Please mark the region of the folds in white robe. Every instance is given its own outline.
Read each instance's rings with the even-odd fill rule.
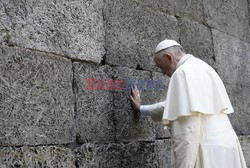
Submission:
[[[187,54],[178,62],[176,71],[175,71],[170,79],[164,111],[162,119],[167,122],[169,121],[176,120],[180,116],[186,116],[191,115],[198,112],[206,114],[217,114],[222,112],[228,114],[233,112],[233,109],[227,93],[223,83],[221,79],[218,75],[213,68],[203,61],[189,54]]]
[[[171,127],[171,132],[173,145],[173,149],[175,154],[175,167],[182,168],[195,166],[195,168],[246,168],[245,160],[237,136],[234,131],[228,118],[227,114],[233,113],[233,109],[224,85],[222,81],[214,69],[200,59],[196,58],[189,54],[187,54],[178,62],[176,71],[175,71],[170,80],[166,101],[147,106],[148,113],[155,122],[161,122]]]

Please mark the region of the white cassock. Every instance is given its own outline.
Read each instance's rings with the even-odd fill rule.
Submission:
[[[166,125],[171,126],[171,131],[173,150],[173,167],[180,168],[247,168],[240,144],[237,136],[228,118],[227,114],[233,113],[233,109],[227,93],[224,86],[223,82],[213,68],[203,61],[189,54],[185,54],[177,64],[177,68],[170,79],[166,101],[150,105],[141,106],[141,111],[150,116],[156,122],[161,122]]]

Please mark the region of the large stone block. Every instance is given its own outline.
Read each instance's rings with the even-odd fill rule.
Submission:
[[[165,99],[168,82],[168,78],[163,76],[158,73],[154,73],[152,74],[146,71],[140,71],[122,67],[114,68],[114,79],[124,80],[123,89],[119,91],[115,90],[114,93],[114,110],[116,133],[116,141],[150,141],[159,138],[166,138],[170,136],[169,131],[165,128],[163,124],[153,121],[148,115],[148,117],[140,113],[133,112],[129,100],[130,91],[130,87],[133,83],[137,86],[140,91],[141,103],[145,105],[146,104],[151,104],[166,100]]]
[[[189,53],[203,60],[209,64],[213,67],[215,67],[214,52],[213,48],[212,35],[210,28],[196,22],[183,19],[179,21],[180,33],[180,38],[181,44],[187,53]]]
[[[72,67],[72,63],[67,59],[53,55],[45,54],[15,47],[0,46],[0,120],[0,145],[20,145],[27,144],[31,145],[44,144],[55,144],[68,143],[74,141],[75,137],[74,116],[74,107],[72,85],[73,76]]]
[[[250,18],[250,1],[248,0],[247,0],[248,6],[248,18]],[[249,24],[250,26],[250,22],[249,20]]]
[[[243,152],[246,163],[248,167],[249,168],[250,168],[250,137],[249,135],[247,136],[240,136],[239,138]]]
[[[177,12],[176,10],[178,6],[179,3],[177,1],[173,0],[167,0],[169,1],[161,0],[132,0],[135,1],[137,3],[142,5],[148,8],[152,9],[156,11],[160,11],[167,14],[173,15]]]
[[[8,42],[9,38],[9,30],[11,26],[11,22],[10,22],[8,17],[7,16],[5,10],[4,12],[5,7],[4,9],[4,4],[3,0],[1,0],[0,3],[0,44],[2,44],[4,42]]]
[[[199,22],[202,23],[205,21],[205,17],[202,0],[178,0],[180,1],[171,0],[165,1],[167,0],[133,0],[147,7],[156,11],[160,11],[167,14],[173,15],[178,18],[180,17],[182,18],[186,18],[190,20],[194,20]]]
[[[250,41],[249,30],[248,6],[247,0],[210,0],[208,1],[203,1],[204,5],[204,9],[206,16],[206,23],[211,27],[239,38],[246,41]]]
[[[75,168],[75,159],[73,154],[72,151],[66,148],[55,146],[45,146],[31,147],[24,146],[20,147],[1,147],[0,150],[0,168],[19,167],[23,168],[28,167],[50,167],[71,168]]]
[[[168,75],[163,75],[162,73],[154,72],[152,74],[152,79],[155,81],[160,81],[162,83],[162,87],[157,90],[156,89],[152,89],[147,92],[151,91],[151,94],[150,99],[151,103],[155,103],[163,101],[165,101],[167,94],[168,86],[170,78],[168,77],[166,76]]]
[[[74,68],[76,103],[76,109],[77,113],[76,117],[78,138],[78,142],[91,142],[95,141],[100,142],[112,142],[116,140],[121,141],[146,140],[152,140],[156,138],[164,138],[169,137],[169,133],[162,124],[155,123],[148,117],[133,112],[130,105],[129,98],[130,91],[129,82],[135,79],[145,80],[143,85],[145,86],[144,90],[140,84],[138,86],[141,91],[141,96],[143,104],[150,104],[164,99],[166,93],[162,92],[162,90],[156,90],[153,88],[146,89],[146,80],[151,81],[150,72],[133,70],[126,68],[112,68],[108,66],[102,66],[98,68],[99,66],[80,63],[74,63]],[[104,88],[106,87],[106,81],[110,79],[119,83],[114,83],[114,86],[112,90],[88,90],[88,83],[87,78],[96,79],[95,84],[93,81],[92,89],[95,87],[101,86],[99,80],[103,80]],[[156,73],[154,76],[156,82],[158,80],[163,77]],[[165,88],[161,87],[166,90],[166,81],[164,85]],[[167,78],[162,80],[167,80]],[[155,88],[156,84],[154,84]]]
[[[76,166],[79,168],[121,168],[121,160],[123,159],[127,159],[121,156],[123,156],[122,151],[125,146],[125,144],[114,144],[116,143],[100,144],[86,143],[81,146],[76,148],[74,151],[75,156],[76,160]]]
[[[213,29],[212,31],[213,35],[214,50],[215,54],[216,62],[216,66],[219,74],[223,80],[229,83],[235,83],[250,86],[250,79],[249,81],[250,73],[250,44],[244,42],[239,39]]]
[[[169,167],[171,163],[171,144],[170,140],[157,140],[157,141],[146,143],[148,142],[140,142],[138,143],[134,142],[127,144],[124,153],[125,153],[125,157],[123,158],[127,158],[122,162],[122,167],[127,168],[127,167],[142,168],[149,168],[153,167],[158,168],[162,168]]]
[[[76,165],[80,168],[88,167],[91,168],[132,168],[152,168],[150,167],[159,168],[164,168],[170,166],[170,160],[171,156],[170,151],[170,140],[158,140],[154,142],[142,142],[120,143],[98,144],[83,144],[82,146],[75,149]]]
[[[146,86],[144,82],[147,80],[151,80],[149,72],[145,71],[139,71],[126,68],[119,67],[113,70],[117,72],[115,74],[115,78],[120,80],[124,80],[123,90],[114,92],[114,111],[116,131],[116,139],[119,141],[152,140],[154,140],[156,132],[153,126],[154,122],[150,119],[144,116],[133,111],[130,105],[129,99],[130,91],[130,85],[134,85],[131,83],[135,83],[140,91],[140,96],[144,104],[149,104],[151,99],[150,90],[146,90]]]
[[[151,90],[150,96],[151,102],[148,104],[151,104],[161,102],[166,100],[166,98],[168,87],[169,79],[166,75],[162,75],[162,74],[157,72],[153,72],[152,74],[152,78],[154,81],[161,80],[163,82],[163,86],[162,89],[156,90]],[[156,122],[155,124],[156,132],[156,139],[159,138],[159,139],[164,138],[170,137],[170,133],[166,126],[164,125],[160,122]]]
[[[226,86],[225,84],[228,93],[235,112],[234,113],[229,115],[230,119],[235,130],[238,135],[250,135],[250,119],[249,121],[250,115],[250,96],[249,98],[250,92],[250,86],[246,86],[237,84],[230,84],[226,83]]]
[[[154,67],[154,63],[152,59],[152,54],[154,50],[156,45],[162,40],[166,38],[170,38],[178,40],[179,35],[179,31],[177,21],[175,17],[167,15],[162,12],[157,11],[144,6],[132,0],[127,1],[121,0],[106,0],[104,10],[105,36],[105,46],[107,50],[106,58],[106,62],[109,64],[129,67],[134,68],[143,69],[152,71]]]
[[[13,0],[1,0],[0,5],[0,24],[1,22],[0,31],[0,42],[34,49],[68,56],[73,58],[92,61],[96,62],[100,62],[104,53],[103,40],[104,42],[104,30],[102,12],[103,4],[102,0],[97,0],[83,1],[79,0],[73,1],[64,0],[60,1],[40,0],[17,1]]]
[[[177,6],[175,11],[175,15],[182,17],[180,18],[185,18],[191,20],[198,21],[196,22],[203,23],[205,20],[205,16],[203,4],[203,0],[181,0],[177,1]]]
[[[111,142],[115,140],[115,130],[113,112],[113,90],[99,90],[103,87],[98,88],[98,84],[101,84],[99,80],[102,80],[106,86],[106,81],[112,79],[112,68],[108,66],[103,66],[99,67],[95,65],[80,63],[76,62],[73,64],[74,68],[75,87],[74,88],[76,96],[76,109],[77,113],[76,117],[78,140],[80,142],[91,142],[95,141],[100,142]],[[92,90],[94,89],[100,89],[98,90]],[[97,80],[94,82],[93,80]]]

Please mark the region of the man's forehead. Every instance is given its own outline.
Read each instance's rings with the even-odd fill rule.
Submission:
[[[160,60],[161,56],[160,58],[160,53],[159,52],[154,54],[153,55],[153,60],[156,61]]]

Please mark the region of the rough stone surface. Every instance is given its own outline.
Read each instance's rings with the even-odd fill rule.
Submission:
[[[164,100],[166,96],[166,92],[168,83],[168,78],[164,77],[158,73],[153,73],[152,78],[150,73],[146,71],[140,71],[121,67],[117,67],[119,68],[114,68],[114,79],[124,79],[124,89],[121,91],[114,91],[114,110],[116,133],[116,141],[150,141],[159,138],[166,138],[170,136],[169,131],[165,128],[163,124],[153,122],[151,118],[137,113],[133,112],[128,99],[130,94],[130,87],[133,80],[140,91],[140,95],[142,104],[151,104],[159,102]],[[147,82],[148,82],[153,82],[152,89]],[[160,85],[160,80],[162,81]]]
[[[249,121],[250,115],[250,96],[249,98],[250,92],[250,87],[248,86],[241,85],[237,84],[232,84],[226,83],[225,85],[228,93],[235,112],[234,113],[229,115],[230,119],[235,130],[238,135],[250,135],[250,119]]]
[[[249,73],[250,75],[250,44],[244,42],[239,39],[213,29],[212,31],[213,35],[214,43],[214,49],[216,61],[216,66],[219,74],[223,80],[229,83],[235,83],[250,86]]]
[[[161,80],[163,84],[163,85],[162,89],[157,90],[153,89],[155,90],[148,90],[152,92],[151,93],[150,99],[151,103],[156,103],[161,101],[165,101],[167,94],[168,87],[169,81],[170,78],[165,75],[161,74],[163,73],[153,72],[152,74],[152,78],[154,81]]]
[[[171,15],[175,15],[178,11],[177,12],[178,5],[177,1],[173,0],[167,0],[169,1],[161,0],[131,0],[129,1],[133,1],[146,7],[152,9],[156,11],[160,11],[167,14]]]
[[[107,51],[106,56],[106,62],[109,64],[122,66],[134,68],[140,68],[152,71],[154,66],[154,63],[152,59],[152,54],[154,50],[156,45],[162,40],[166,38],[170,38],[178,40],[179,35],[179,31],[176,17],[166,15],[162,12],[157,11],[153,9],[148,8],[136,2],[131,0],[127,1],[121,0],[107,0],[105,4],[104,12],[105,32],[106,32],[105,39],[105,46]]]
[[[18,1],[12,0],[1,0],[0,3],[0,26],[0,43],[5,43],[5,44],[21,46],[26,48],[30,48],[42,51],[51,52],[79,59],[88,60],[96,62],[100,62],[104,53],[103,43],[104,37],[104,30],[102,12],[103,3],[102,0],[80,1],[82,0],[71,1],[65,0],[61,1],[39,0]]]
[[[153,72],[152,75],[152,79],[156,81],[157,80],[162,80],[163,82],[163,89],[159,90],[151,90],[150,97],[151,100],[150,104],[156,103],[158,102],[165,101],[166,99],[167,91],[168,87],[169,79],[168,77],[161,74],[162,73]],[[168,127],[164,126],[162,123],[158,122],[155,123],[156,129],[156,138],[165,138],[170,137],[170,133],[168,129]]]
[[[182,18],[187,18],[185,19],[196,21],[200,23],[203,23],[205,20],[205,16],[203,4],[203,0],[180,0],[176,2],[177,4],[177,8],[175,10],[175,15],[176,15]]]
[[[250,125],[249,119],[250,115],[249,110],[250,106],[249,102],[250,88],[249,73],[250,75],[250,61],[249,57],[250,51],[250,47],[249,43],[243,42],[242,40],[213,29],[212,31],[213,35],[214,43],[214,48],[216,60],[216,64],[217,70],[219,74],[224,82],[235,112],[235,113],[229,115],[233,125],[238,135],[249,135],[250,133],[249,129]]]
[[[154,140],[156,132],[154,128],[154,122],[149,118],[140,114],[133,112],[132,108],[131,108],[129,100],[130,90],[130,86],[131,82],[127,79],[136,79],[135,83],[140,91],[140,96],[142,100],[145,104],[150,104],[150,92],[152,91],[145,90],[145,83],[138,85],[138,80],[150,80],[150,73],[146,71],[140,71],[134,70],[127,68],[119,67],[115,69],[116,73],[114,73],[116,79],[124,79],[124,89],[121,91],[114,91],[114,113],[115,119],[116,135],[116,139],[119,141],[150,140]],[[144,90],[142,89],[144,85]]]
[[[205,20],[205,15],[203,7],[203,1],[201,0],[188,0],[190,1],[184,0],[178,0],[180,1],[171,0],[165,1],[167,0],[132,0],[147,7],[156,11],[160,11],[169,15],[172,15],[178,18],[185,18],[191,20],[198,21],[196,22],[203,23]]]
[[[44,144],[49,144],[68,143],[74,141],[75,137],[73,102],[72,82],[73,76],[71,61],[64,58],[18,48],[19,47],[12,47],[0,46],[0,120],[0,145],[20,145],[27,144],[31,145]]]
[[[247,0],[248,4],[248,13],[249,25],[249,29],[250,27],[250,1],[248,0]],[[248,31],[250,32],[250,28]],[[249,34],[250,34],[250,33],[249,32]]]
[[[150,73],[145,71],[138,71],[127,68],[112,68],[108,66],[103,66],[99,68],[95,65],[84,64],[75,62],[74,64],[75,89],[74,89],[76,96],[76,109],[77,113],[76,117],[78,138],[78,142],[91,142],[95,141],[100,142],[112,142],[116,140],[120,141],[143,140],[151,140],[157,138],[164,138],[169,137],[169,133],[162,124],[153,122],[150,117],[146,117],[140,114],[137,114],[132,111],[128,98],[130,93],[128,86],[128,78],[132,79],[134,78],[151,81]],[[153,88],[146,89],[146,84],[144,80],[145,89],[141,91],[142,102],[146,104],[151,104],[165,99],[168,78],[162,76],[158,73],[155,73],[153,78],[155,81],[160,79],[164,80],[164,86],[160,86],[165,90],[156,90]],[[113,90],[87,90],[87,78],[95,78],[104,82],[104,87],[106,87],[106,81],[109,79],[123,81],[120,85],[120,91],[117,82],[114,86]],[[97,81],[92,85],[98,87],[98,81]]]
[[[77,113],[76,118],[77,129],[78,139],[79,142],[91,142],[95,141],[100,142],[110,142],[114,141],[115,136],[114,129],[115,129],[113,115],[113,93],[112,95],[113,90],[89,90],[94,88],[94,86],[98,87],[98,80],[102,80],[106,86],[106,80],[112,79],[112,68],[108,66],[103,66],[99,67],[95,65],[84,64],[75,62],[73,65],[74,67],[74,71],[75,85],[74,89],[76,96],[76,109]],[[88,89],[87,78],[95,78],[97,81],[92,85],[88,84],[92,87]]]
[[[93,168],[126,168],[130,167],[137,168],[164,168],[170,165],[170,160],[171,156],[170,151],[170,140],[158,140],[154,142],[142,142],[120,143],[99,144],[95,144],[87,143],[89,144],[84,144],[80,147],[75,149],[76,165],[80,168],[86,168],[84,167]]]
[[[247,136],[240,136],[239,138],[243,152],[246,162],[248,168],[250,168],[250,137],[249,135]]]
[[[51,167],[70,168],[75,168],[75,159],[73,154],[72,151],[66,148],[61,147],[57,146],[47,146],[31,147],[23,146],[21,147],[1,147],[0,150],[0,167],[2,168],[17,167],[23,168],[30,167],[48,167],[53,168]]]
[[[247,0],[236,0],[238,1],[232,0],[210,0],[208,1],[203,1],[204,5],[204,8],[206,16],[206,23],[210,26],[221,31],[222,31],[239,38],[245,41],[250,41],[249,30],[248,6]]]
[[[215,67],[214,52],[213,48],[212,35],[210,28],[196,22],[184,19],[181,19],[179,23],[180,31],[180,38],[181,44],[187,53],[189,53],[203,60],[213,67]]]

